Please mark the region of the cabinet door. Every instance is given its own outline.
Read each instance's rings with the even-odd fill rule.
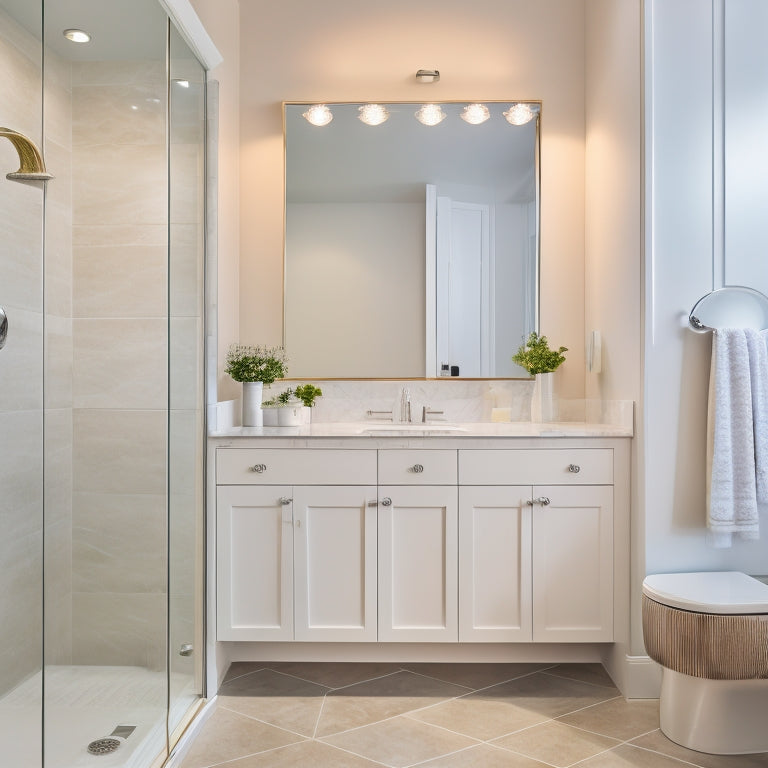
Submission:
[[[295,486],[294,490],[295,634],[295,640],[336,642],[351,641],[376,641],[377,573],[376,486]]]
[[[531,506],[526,503],[531,497],[531,486],[464,486],[459,489],[459,640],[463,642],[530,642],[532,638],[531,597]]]
[[[548,498],[550,504],[535,503],[532,509],[533,551],[533,640],[556,642],[607,642],[613,640],[613,488],[609,486],[534,486],[533,499]]]
[[[291,488],[284,486],[218,486],[217,491],[217,640],[293,640],[293,525],[291,504],[282,504],[280,499],[291,499]]]
[[[457,584],[457,488],[453,486],[426,486],[420,487],[380,486],[378,514],[379,548],[379,640],[409,642],[432,641],[458,641]]]

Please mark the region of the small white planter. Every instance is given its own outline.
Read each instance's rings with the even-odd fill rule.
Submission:
[[[242,382],[242,425],[249,427],[259,427],[263,426],[263,415],[261,407],[263,392],[263,382],[259,381],[255,382]]]
[[[289,404],[278,409],[278,422],[279,426],[300,426],[304,424],[304,406],[298,405],[291,405]]]
[[[263,426],[279,426],[279,415],[280,407],[262,407],[263,421]]]

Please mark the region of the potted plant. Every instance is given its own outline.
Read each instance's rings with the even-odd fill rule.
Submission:
[[[544,422],[553,420],[555,413],[555,405],[553,373],[565,360],[564,353],[569,350],[562,346],[557,349],[550,349],[547,336],[540,336],[534,331],[529,336],[527,340],[512,357],[512,361],[526,370],[530,375],[534,376],[535,382],[531,405],[531,421],[536,422]]]
[[[272,347],[232,344],[227,354],[225,372],[235,380],[243,384],[243,416],[242,420],[243,426],[263,426],[263,419],[261,404],[264,384],[271,384],[277,379],[285,377],[287,370],[285,353],[282,347]]]

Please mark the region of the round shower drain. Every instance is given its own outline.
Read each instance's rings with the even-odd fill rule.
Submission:
[[[108,737],[104,738],[98,739],[88,745],[87,750],[90,754],[97,755],[101,755],[108,754],[115,751],[121,744],[120,740],[113,738]]]

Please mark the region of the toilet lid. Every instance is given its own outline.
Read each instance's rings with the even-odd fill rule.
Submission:
[[[695,573],[660,574],[647,576],[643,583],[643,593],[656,602],[687,611],[716,614],[755,614],[768,613],[768,585],[740,572],[701,572]]]

